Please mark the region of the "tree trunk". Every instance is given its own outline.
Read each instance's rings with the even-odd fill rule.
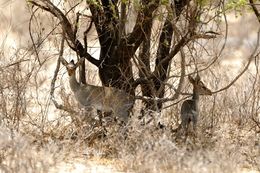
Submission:
[[[99,67],[99,75],[103,85],[106,86],[110,86],[118,88],[124,90],[133,95],[134,95],[134,87],[132,87],[134,82],[132,69],[132,65],[130,60],[132,57],[132,52],[128,50],[126,45],[122,45],[116,46],[115,46],[113,50],[111,49],[104,54],[101,54],[100,59],[102,59],[102,61]],[[101,47],[101,51],[104,50]]]
[[[163,98],[165,93],[165,86],[164,82],[167,80],[167,76],[168,70],[170,64],[171,58],[168,58],[170,51],[172,38],[173,36],[173,27],[172,23],[174,18],[173,16],[177,16],[176,17],[175,21],[177,22],[184,7],[188,4],[190,0],[182,0],[184,1],[175,0],[174,3],[174,7],[172,3],[170,8],[175,9],[175,15],[173,14],[174,10],[169,11],[165,21],[164,24],[159,40],[159,44],[156,57],[156,64],[155,69],[152,76],[152,82],[149,84],[141,84],[142,92],[143,90],[143,95],[149,97],[154,97]],[[159,110],[160,111],[162,107],[162,102],[146,101],[144,101],[147,109],[155,110]],[[144,58],[147,58],[143,55],[150,49],[144,46],[148,44],[146,40],[144,40],[143,47],[141,50],[144,51],[144,52],[140,54],[140,58],[145,62],[148,61]],[[146,69],[150,70],[150,67]]]
[[[147,33],[143,42],[140,48],[139,57],[139,74],[140,78],[144,78],[150,75],[151,73],[150,63],[150,59],[151,53],[150,55],[151,41],[151,35],[152,23],[150,23],[149,28],[150,28]],[[156,96],[156,95],[152,90],[154,87],[153,83],[151,80],[150,82],[142,84],[141,83],[141,87],[142,95],[150,98]],[[146,100],[148,101],[143,101],[144,104],[146,109],[153,109],[154,101],[152,101]]]

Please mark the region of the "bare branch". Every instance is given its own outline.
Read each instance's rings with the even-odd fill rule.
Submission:
[[[256,55],[256,53],[259,47],[260,35],[260,30],[259,28],[257,35],[258,33],[257,38],[257,42],[254,50],[250,56],[248,62],[242,71],[226,86],[214,92],[212,92],[213,94],[223,91],[227,89],[233,85],[247,70],[251,63],[253,59],[257,58],[260,54],[260,53],[259,51]]]
[[[149,29],[149,23],[151,23],[153,18],[153,13],[157,8],[159,4],[160,1],[158,0],[146,1],[148,0],[142,0],[143,9],[139,11],[138,15],[137,16],[137,20],[133,30],[132,33],[130,33],[127,39],[127,45],[130,45],[133,49],[133,53],[139,47],[142,42],[144,37],[145,37],[146,30]]]
[[[97,32],[99,36],[102,35],[102,28],[101,28],[102,26],[100,24],[102,18],[103,12],[101,8],[100,9],[101,5],[99,1],[96,2],[99,4],[94,4],[92,0],[86,0],[86,1],[89,5],[90,10],[92,15],[92,19],[95,25]]]
[[[121,1],[121,14],[119,24],[119,38],[123,38],[121,37],[125,35],[125,25],[127,16],[126,13],[126,3],[123,1]]]
[[[177,99],[172,97],[170,98],[154,98],[139,96],[137,96],[133,97],[137,100],[150,101],[164,103],[162,102],[167,102],[176,100]],[[169,106],[162,108],[165,109],[172,106],[177,104],[183,100],[185,100],[190,97],[191,97],[190,93],[189,96],[187,96],[178,101],[174,103]]]
[[[212,34],[208,34],[204,33],[206,34],[194,34],[191,38],[192,40],[197,39],[213,39],[217,37],[215,36],[220,34],[215,33],[214,35]]]
[[[101,47],[105,48],[100,51],[105,51],[105,55],[107,50],[108,51],[115,42],[116,44],[119,34],[118,27],[119,15],[118,8],[115,2],[113,1],[106,0],[96,1],[86,0],[89,5],[90,10],[92,14],[92,18],[96,28],[98,35],[98,37]],[[112,27],[107,27],[110,26]]]
[[[167,61],[169,61],[179,52],[181,48],[185,46],[191,39],[188,35],[189,35],[189,31],[188,33],[186,33],[174,47],[173,50],[170,51],[169,55],[160,62],[157,66],[162,65],[165,63],[167,63]]]
[[[259,23],[260,23],[260,14],[255,5],[253,1],[254,0],[249,0],[251,6],[257,18]]]
[[[84,40],[85,52],[87,52],[87,46],[88,48],[87,39],[87,35],[91,29],[93,24],[93,20],[91,19],[90,25],[88,27],[84,32]]]
[[[59,8],[58,8],[52,3],[48,0],[40,0],[38,1],[42,2],[45,6],[39,4],[34,1],[28,1],[39,7],[51,13],[60,20],[62,26],[64,31],[70,42],[70,46],[75,48],[76,50],[75,44],[75,40],[76,40],[72,26],[72,25],[67,18]]]
[[[30,61],[30,59],[23,59],[19,60],[10,64],[9,64],[3,68],[7,68],[13,66],[14,66],[23,62]]]
[[[97,66],[101,65],[100,64],[100,61],[91,56],[90,54],[85,51],[85,49],[79,40],[76,38],[72,25],[67,18],[60,9],[53,4],[53,3],[48,0],[38,0],[43,4],[45,5],[38,4],[40,3],[34,2],[37,0],[30,0],[29,2],[36,6],[37,6],[42,9],[49,12],[59,19],[63,30],[66,35],[66,39],[68,43],[69,46],[81,56],[79,57],[85,57],[88,61]]]
[[[41,63],[38,52],[37,48],[38,48],[36,45],[36,44],[32,35],[32,21],[34,16],[35,18],[35,15],[34,15],[37,11],[39,9],[37,9],[33,11],[30,18],[29,23],[29,32],[30,38],[32,42],[35,53],[39,64],[41,65]]]
[[[74,28],[74,36],[76,39],[76,37],[78,30],[79,22],[80,14],[78,11],[76,15],[76,20]]]
[[[176,90],[175,89],[175,94],[173,96],[174,101],[176,98],[177,100],[181,92],[183,86],[185,74],[185,66],[186,64],[185,59],[185,55],[183,51],[183,49],[179,50],[181,51],[181,74],[178,86]]]
[[[70,113],[76,113],[76,111],[70,109],[61,104],[58,103],[55,99],[54,94],[55,88],[55,84],[58,74],[60,67],[60,63],[63,56],[64,48],[64,39],[65,41],[64,35],[62,38],[60,50],[59,55],[59,57],[57,61],[56,69],[55,69],[53,78],[51,82],[51,86],[50,95],[52,101],[57,109],[63,110]]]

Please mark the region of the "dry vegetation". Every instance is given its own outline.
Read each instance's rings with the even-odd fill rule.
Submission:
[[[44,47],[45,52],[39,55],[44,57],[45,61],[40,63],[32,53],[30,45],[13,49],[7,49],[8,45],[2,41],[0,67],[0,165],[0,172],[112,172],[120,171],[125,172],[155,173],[162,172],[224,172],[260,172],[260,98],[259,55],[255,57],[247,71],[228,89],[210,96],[201,97],[200,107],[201,111],[199,119],[196,139],[190,136],[185,142],[176,140],[175,134],[171,132],[171,128],[175,128],[179,123],[180,105],[169,102],[164,106],[174,104],[163,110],[161,114],[155,113],[155,120],[144,126],[139,119],[141,103],[137,100],[128,129],[128,135],[126,139],[123,130],[116,124],[106,125],[106,137],[103,133],[104,129],[96,126],[95,115],[90,118],[84,118],[87,114],[80,109],[74,99],[68,86],[67,74],[62,66],[58,74],[54,96],[56,101],[75,112],[70,113],[56,109],[50,97],[51,83],[54,73],[56,62],[51,56],[57,56],[58,44],[52,43],[53,50],[47,50],[48,45]],[[240,67],[233,67],[235,60],[229,60],[230,64],[223,63],[228,57],[230,50],[226,50],[224,57],[209,70],[201,74],[202,79],[214,91],[230,83],[247,62],[243,60]],[[87,69],[89,83],[96,83],[97,70]],[[183,92],[190,92],[191,86],[186,82]],[[158,120],[165,125],[166,129],[159,129],[157,125]],[[248,52],[242,51],[244,56],[248,58]],[[98,167],[105,164],[104,168]],[[249,38],[243,38],[249,42]],[[237,37],[236,32],[233,37]],[[145,118],[150,118],[147,114]]]

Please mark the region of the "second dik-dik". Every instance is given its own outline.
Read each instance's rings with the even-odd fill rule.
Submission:
[[[75,96],[76,100],[83,106],[86,108],[94,108],[101,111],[108,112],[113,112],[114,115],[122,122],[127,123],[129,117],[129,113],[132,107],[133,107],[134,101],[133,97],[129,95],[125,92],[121,90],[114,88],[110,87],[106,87],[96,86],[88,84],[82,84],[77,81],[75,72],[78,66],[83,63],[84,58],[82,58],[75,64],[73,60],[68,63],[65,59],[61,59],[62,64],[66,67],[69,77],[69,81],[70,87]]]
[[[212,94],[211,90],[207,88],[201,80],[199,75],[197,74],[198,75],[194,78],[193,78],[190,76],[188,76],[188,78],[190,82],[193,86],[193,92],[192,99],[184,101],[181,107],[181,123],[178,129],[180,129],[184,130],[186,137],[188,134],[188,129],[191,122],[193,126],[193,131],[195,134],[197,121],[199,114],[199,96],[202,95],[212,95]]]

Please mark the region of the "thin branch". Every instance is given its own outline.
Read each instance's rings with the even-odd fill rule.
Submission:
[[[225,90],[232,86],[242,75],[246,72],[252,61],[254,59],[258,56],[259,56],[260,52],[259,51],[256,55],[256,53],[259,47],[260,34],[260,30],[259,28],[257,35],[257,42],[254,50],[250,56],[248,62],[242,71],[226,86],[214,92],[211,92],[214,94]]]
[[[85,52],[87,52],[88,45],[87,42],[87,35],[91,29],[93,24],[93,20],[91,19],[90,25],[88,27],[84,32],[84,42]]]
[[[183,49],[181,48],[180,52],[181,50],[181,75],[177,89],[175,90],[175,94],[173,95],[173,99],[177,99],[178,98],[180,94],[184,83],[185,71],[185,66],[186,64],[185,59],[185,55]]]
[[[255,123],[258,128],[260,128],[260,122],[253,117],[252,118],[253,122]]]
[[[78,30],[79,22],[80,14],[78,11],[76,14],[76,20],[74,28],[74,37],[76,38]]]
[[[151,79],[152,79],[152,76],[148,77],[150,78],[144,77],[137,78],[134,82],[133,81],[132,87],[135,88],[139,85],[142,84],[149,84]]]
[[[251,6],[257,18],[259,23],[260,23],[260,14],[255,5],[253,1],[254,0],[249,0]]]
[[[162,102],[167,102],[176,100],[177,99],[172,97],[170,98],[154,98],[139,96],[138,96],[133,97],[137,100],[150,101],[159,102],[164,103]],[[189,96],[191,95],[187,96],[176,102],[172,104],[171,105],[171,106],[179,103],[180,101],[185,100],[190,97],[192,96]],[[169,106],[162,108],[164,109],[169,108],[167,107]]]
[[[35,15],[34,15],[37,11],[39,8],[33,11],[29,20],[29,33],[31,41],[32,41],[33,47],[34,50],[39,64],[41,65],[42,64],[40,60],[36,44],[32,35],[32,21],[34,16],[35,18]]]
[[[37,6],[44,10],[49,12],[59,19],[62,26],[63,30],[67,37],[66,40],[68,41],[68,45],[75,51],[78,53],[79,53],[80,57],[85,57],[88,61],[97,66],[101,65],[100,64],[100,61],[91,56],[90,54],[85,51],[85,49],[79,40],[77,39],[76,38],[72,25],[67,18],[60,9],[53,4],[53,3],[48,0],[38,0],[46,6],[44,6],[32,0],[29,1],[29,2],[36,6]]]
[[[208,65],[204,68],[198,70],[198,72],[204,71],[205,70],[209,68],[218,60],[220,56],[223,52],[226,46],[227,40],[229,29],[229,27],[226,14],[225,7],[225,3],[224,1],[220,3],[222,3],[223,14],[225,25],[225,29],[224,42],[219,52],[209,65]],[[212,34],[217,35],[219,35],[215,33],[215,32]],[[213,32],[209,31],[207,31],[211,33]]]
[[[183,47],[191,40],[189,36],[188,37],[189,33],[190,32],[186,33],[174,47],[173,50],[171,50],[168,56],[161,61],[160,62],[157,66],[163,65],[165,63],[169,61],[179,52],[182,47]]]
[[[196,34],[191,37],[192,40],[197,39],[213,39],[217,37],[215,36],[220,34],[214,33],[214,35],[212,34],[208,34],[204,33],[206,34]]]
[[[51,86],[50,95],[52,101],[57,109],[63,110],[70,113],[74,113],[75,115],[76,111],[70,109],[61,104],[58,103],[55,99],[54,95],[55,87],[55,83],[57,79],[58,73],[59,72],[61,59],[63,55],[64,49],[64,39],[65,41],[64,35],[62,38],[60,50],[59,55],[59,57],[57,61],[56,69],[55,69],[53,78],[51,82]]]
[[[185,34],[174,47],[166,58],[161,61],[157,66],[161,65],[171,60],[180,50],[183,47],[189,42],[192,40],[197,39],[213,39],[217,37],[215,35],[201,34],[194,34],[191,36],[190,37],[190,32],[189,32]],[[212,64],[216,61],[212,61],[214,62],[210,64]]]
[[[52,3],[48,0],[38,0],[43,3],[46,7],[44,8],[43,9],[50,12],[51,13],[60,20],[62,27],[65,32],[64,32],[68,38],[69,42],[70,40],[69,44],[70,46],[75,48],[76,50],[75,40],[76,40],[72,26],[72,25],[67,18],[59,8],[58,8]],[[42,8],[43,6],[33,1],[34,2],[33,4],[38,6],[38,7]]]
[[[22,59],[20,60],[19,60],[10,64],[9,64],[3,68],[7,68],[21,63],[26,61],[30,61],[30,59]]]
[[[144,37],[145,37],[146,30],[149,29],[149,23],[151,23],[153,19],[152,15],[159,5],[160,0],[154,0],[150,1],[142,0],[142,4],[143,8],[140,8],[143,10],[139,10],[139,12],[137,16],[137,20],[132,32],[129,35],[127,38],[127,45],[131,46],[133,49],[133,53],[139,47],[142,42]]]
[[[98,33],[99,39],[101,39],[101,37],[99,36],[103,35],[102,27],[101,23],[103,12],[104,11],[100,8],[101,6],[101,5],[99,1],[96,1],[97,4],[95,4],[93,0],[86,0],[86,1],[88,4],[92,15],[92,19],[95,25],[97,33]],[[102,40],[99,41],[102,42]]]
[[[120,13],[121,12],[119,24],[119,38],[123,38],[121,37],[125,35],[125,25],[127,16],[126,13],[126,3],[123,1],[121,1],[121,9]]]

